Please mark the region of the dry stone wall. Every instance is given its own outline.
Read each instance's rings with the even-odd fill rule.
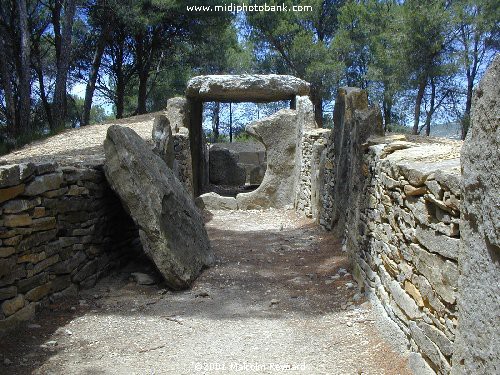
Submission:
[[[357,212],[346,217],[344,245],[354,263],[354,274],[359,283],[376,295],[381,302],[390,318],[394,320],[408,337],[411,348],[422,355],[437,373],[449,374],[457,321],[456,293],[458,286],[458,260],[460,238],[459,225],[461,195],[459,185],[460,173],[458,157],[460,148],[458,144],[433,144],[421,145],[404,141],[395,141],[389,138],[375,140],[382,143],[370,146],[363,160],[363,169],[368,171],[368,175],[353,202]]]
[[[76,294],[79,288],[85,288],[94,285],[97,279],[140,249],[137,231],[133,223],[125,213],[118,198],[112,193],[104,179],[101,167],[84,167],[60,166],[50,163],[28,163],[0,166],[0,332],[16,326],[18,322],[31,319],[37,309],[60,297]]]
[[[372,129],[379,129],[379,116],[375,113],[378,109],[367,109],[366,94],[359,90],[348,89],[340,93],[341,97],[337,99],[334,130],[321,157],[322,181],[319,221],[323,227],[336,231],[343,238],[343,249],[348,252],[353,264],[353,274],[361,288],[376,296],[390,317],[406,335],[411,349],[421,354],[431,369],[438,373],[448,374],[452,365],[453,345],[457,329],[457,297],[459,273],[460,217],[460,202],[462,197],[460,185],[460,156],[461,142],[438,140],[424,141],[416,136],[411,143],[404,135],[376,137]]]
[[[323,189],[322,184],[323,178],[322,173],[324,167],[322,159],[322,155],[327,143],[331,130],[327,129],[313,129],[305,132],[302,139],[300,177],[295,199],[295,209],[308,217],[318,218],[321,199],[320,199]]]

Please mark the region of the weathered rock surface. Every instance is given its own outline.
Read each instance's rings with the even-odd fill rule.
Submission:
[[[218,185],[232,185],[237,186],[244,185],[246,181],[246,172],[244,168],[238,165],[239,159],[238,153],[223,147],[211,147],[209,153],[209,179],[210,183]]]
[[[268,117],[253,122],[246,127],[246,131],[257,138],[265,145],[267,152],[267,169],[263,181],[257,189],[251,192],[238,194],[236,198],[240,209],[281,208],[293,204],[295,188],[300,170],[300,162],[296,159],[300,157],[297,143],[301,134],[296,111],[283,109]]]
[[[215,143],[210,146],[209,153],[209,179],[212,184],[231,185],[236,185],[240,186],[244,184],[259,185],[262,181],[266,168],[266,155],[264,145],[259,142],[235,142],[231,143]]]
[[[209,210],[234,210],[238,209],[237,202],[235,198],[231,197],[220,196],[219,194],[212,192],[210,193],[203,194],[196,198],[195,202],[198,208]]]
[[[174,97],[167,101],[166,113],[173,133],[177,133],[182,128],[189,129],[189,107],[186,98],[182,97]]]
[[[331,227],[339,233],[343,233],[346,219],[346,212],[351,211],[358,211],[359,189],[366,176],[362,171],[362,157],[363,153],[361,147],[371,135],[383,135],[382,122],[380,109],[375,107],[369,107],[367,92],[357,88],[348,87],[339,89],[335,104],[334,117],[334,128],[332,134],[334,146],[333,150],[336,163],[334,171],[334,179],[333,196],[337,198],[333,202]]]
[[[174,157],[174,147],[171,126],[168,118],[165,114],[161,114],[156,116],[153,124],[152,137],[153,141],[155,145],[154,151],[164,160],[169,168],[173,169]]]
[[[186,92],[186,97],[196,98],[206,101],[250,101],[254,102],[267,101],[276,101],[293,99],[297,95],[308,95],[309,91],[309,83],[293,76],[269,74],[271,75],[217,75],[197,76],[188,81]]]
[[[317,125],[315,121],[314,112],[314,107],[311,101],[308,96],[296,96],[296,109],[298,113],[298,120],[304,131],[311,130],[317,128]]]
[[[152,260],[165,278],[168,285],[176,290],[189,287],[204,267],[213,263],[213,257],[202,217],[185,189],[170,169],[166,168],[162,159],[152,152],[148,146],[133,130],[116,126],[111,126],[104,144],[106,159],[104,170],[111,187],[118,193],[126,209],[139,227],[140,238],[146,253]]]
[[[454,348],[452,374],[489,374],[500,373],[500,296],[499,292],[500,278],[500,173],[499,167],[500,153],[500,56],[497,55],[478,86],[473,99],[472,114],[472,124],[463,147],[461,159],[463,174],[463,181],[461,213],[461,243],[459,259],[460,272],[458,302],[459,310],[458,330]]]

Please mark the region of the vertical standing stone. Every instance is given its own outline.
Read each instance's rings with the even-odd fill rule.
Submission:
[[[332,221],[331,226],[338,234],[343,235],[348,211],[357,211],[357,205],[355,204],[362,189],[363,174],[361,165],[363,152],[361,145],[366,142],[369,136],[374,134],[383,135],[381,114],[378,107],[368,107],[368,99],[366,91],[356,88],[347,87],[339,89],[334,110],[334,128],[332,133],[334,148],[334,175]]]
[[[267,149],[267,169],[263,181],[257,189],[248,193],[241,193],[237,195],[238,207],[242,209],[282,208],[293,204],[294,195],[300,170],[300,150],[297,143],[301,136],[301,130],[298,124],[296,110],[283,109],[268,117],[254,121],[246,126],[246,131],[261,141]]]
[[[498,54],[478,86],[474,95],[472,111],[472,125],[462,150],[463,189],[461,211],[461,244],[459,258],[460,276],[458,294],[458,330],[455,343],[452,365],[452,374],[500,374],[500,292],[500,172],[499,168],[500,154],[500,58]]]

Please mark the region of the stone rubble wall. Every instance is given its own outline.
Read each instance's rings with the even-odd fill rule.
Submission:
[[[308,217],[318,218],[320,205],[322,188],[320,181],[322,181],[323,162],[321,157],[327,143],[331,130],[327,129],[315,129],[306,131],[302,137],[300,177],[294,204],[296,211],[301,213]]]
[[[342,237],[343,250],[348,253],[353,264],[353,274],[360,288],[377,297],[389,316],[407,337],[409,347],[422,356],[433,371],[443,374],[450,373],[457,322],[457,297],[459,270],[458,263],[460,239],[460,156],[461,142],[438,140],[409,142],[404,135],[378,136],[381,121],[376,108],[369,108],[365,93],[357,89],[340,89],[336,104],[335,126],[321,157],[323,182],[320,191],[320,203],[319,222],[325,229],[334,231]]]
[[[359,283],[378,297],[390,318],[395,321],[408,338],[412,350],[421,353],[432,369],[438,373],[446,374],[450,372],[453,347],[457,323],[456,295],[458,286],[458,271],[460,200],[458,152],[454,153],[444,145],[418,145],[407,142],[396,141],[371,146],[363,161],[368,174],[357,198],[358,215],[350,214],[346,220],[344,246],[354,263],[354,275]],[[411,159],[415,155],[420,155],[425,164]],[[392,153],[393,148],[410,148]],[[440,154],[451,159],[440,160]]]
[[[52,163],[38,164],[29,163],[0,166],[0,332],[15,327],[18,322],[31,319],[36,310],[62,297],[75,295],[79,289],[93,286],[100,277],[135,253],[140,247],[137,230],[116,196],[110,189],[100,167],[61,167]]]

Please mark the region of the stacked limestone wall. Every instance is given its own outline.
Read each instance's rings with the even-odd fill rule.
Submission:
[[[344,250],[348,252],[353,264],[353,273],[361,288],[376,296],[391,319],[395,321],[405,335],[412,350],[420,353],[434,371],[444,374],[450,373],[457,322],[457,296],[459,272],[458,264],[460,237],[460,142],[441,140],[424,141],[418,137],[409,142],[404,135],[384,137],[365,136],[379,127],[379,118],[375,113],[377,109],[368,109],[364,93],[354,89],[340,90],[336,105],[335,126],[322,157],[324,185],[321,195],[320,224],[327,229],[333,230],[342,237]]]
[[[358,215],[350,214],[346,220],[344,245],[354,263],[354,274],[358,281],[377,296],[388,314],[408,337],[412,350],[420,352],[435,371],[445,374],[450,371],[457,320],[456,294],[458,286],[458,258],[460,238],[459,225],[460,216],[459,159],[459,144],[434,144],[422,145],[401,141],[391,142],[386,138],[387,143],[371,146],[363,159],[364,170],[370,171],[359,194],[354,200]]]
[[[327,129],[315,129],[304,132],[302,139],[301,156],[301,162],[300,177],[295,199],[295,209],[308,217],[318,218],[318,214],[321,200],[320,198],[323,189],[322,184],[323,179],[322,174],[324,168],[322,158],[322,153],[326,146],[331,130]]]
[[[36,309],[59,297],[76,294],[78,289],[93,286],[99,277],[134,253],[139,245],[136,227],[123,209],[119,200],[109,188],[100,167],[59,167],[55,164],[39,164],[27,163],[0,167],[0,332],[13,327],[20,321],[32,319]]]

